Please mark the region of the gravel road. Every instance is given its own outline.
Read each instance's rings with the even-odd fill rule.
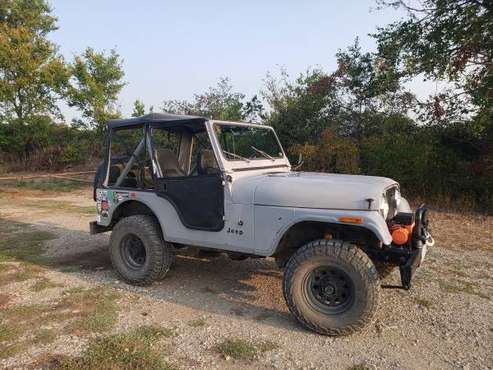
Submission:
[[[129,286],[119,281],[112,271],[107,251],[109,235],[88,235],[88,222],[95,218],[89,213],[93,204],[89,190],[79,190],[59,195],[40,192],[11,190],[0,196],[0,224],[4,227],[3,238],[9,237],[9,227],[26,227],[30,230],[52,233],[55,237],[44,242],[45,257],[57,262],[46,267],[34,278],[0,283],[0,307],[4,308],[58,301],[69,288],[103,287],[119,292],[117,318],[111,333],[124,332],[140,325],[156,325],[172,329],[175,334],[163,343],[162,357],[176,368],[194,368],[361,369],[369,368],[388,369],[489,369],[493,368],[493,218],[440,211],[432,212],[432,222],[437,245],[429,251],[425,265],[418,271],[412,290],[382,289],[380,306],[375,322],[364,331],[347,337],[337,338],[325,337],[306,331],[297,324],[286,308],[281,291],[282,272],[271,259],[252,259],[239,262],[223,257],[205,259],[192,256],[178,257],[176,264],[164,280],[145,288]],[[36,360],[45,355],[79,356],[89,341],[101,334],[87,334],[57,330],[52,342],[26,346],[11,355],[0,356],[0,368],[50,367]],[[220,353],[216,347],[226,339],[238,339],[250,343],[270,343],[270,347],[247,359],[236,358]],[[42,278],[49,279],[52,285],[40,291],[32,290],[33,283]],[[398,284],[399,278],[395,271],[383,284]]]

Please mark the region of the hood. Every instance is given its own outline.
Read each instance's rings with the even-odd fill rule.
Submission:
[[[233,202],[238,203],[253,203],[259,205],[308,208],[329,209],[369,210],[367,198],[375,199],[370,209],[378,211],[379,201],[386,190],[390,187],[399,185],[394,181],[388,178],[368,176],[301,172],[285,172],[287,173],[268,174],[257,176],[248,176],[238,179],[233,186]]]

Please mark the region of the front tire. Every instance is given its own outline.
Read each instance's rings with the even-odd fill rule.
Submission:
[[[110,240],[110,254],[112,265],[122,280],[133,285],[149,285],[156,280],[163,278],[170,268],[174,258],[172,247],[167,243],[163,239],[161,231],[154,218],[147,215],[133,215],[125,218],[119,221],[113,229]]]
[[[372,319],[378,307],[380,286],[378,274],[370,258],[361,250],[357,247],[339,240],[318,240],[309,243],[299,249],[288,261],[284,275],[283,284],[283,291],[289,310],[304,327],[320,334],[335,336],[350,334],[365,327]]]

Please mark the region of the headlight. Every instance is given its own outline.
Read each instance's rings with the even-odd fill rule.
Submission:
[[[401,201],[401,195],[399,189],[396,189],[394,194],[394,198],[395,208],[396,210],[399,206]]]
[[[387,218],[389,210],[389,204],[385,196],[382,196],[380,203],[379,210],[381,214],[384,219],[388,219]]]

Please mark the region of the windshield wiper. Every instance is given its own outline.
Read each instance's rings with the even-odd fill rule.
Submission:
[[[248,163],[250,162],[250,160],[246,158],[241,156],[234,153],[233,153],[223,150],[223,154],[224,153],[233,157],[234,158],[236,158],[244,161]]]
[[[275,161],[275,159],[271,156],[265,152],[253,146],[251,146],[251,148],[260,154],[269,159],[273,161]]]

